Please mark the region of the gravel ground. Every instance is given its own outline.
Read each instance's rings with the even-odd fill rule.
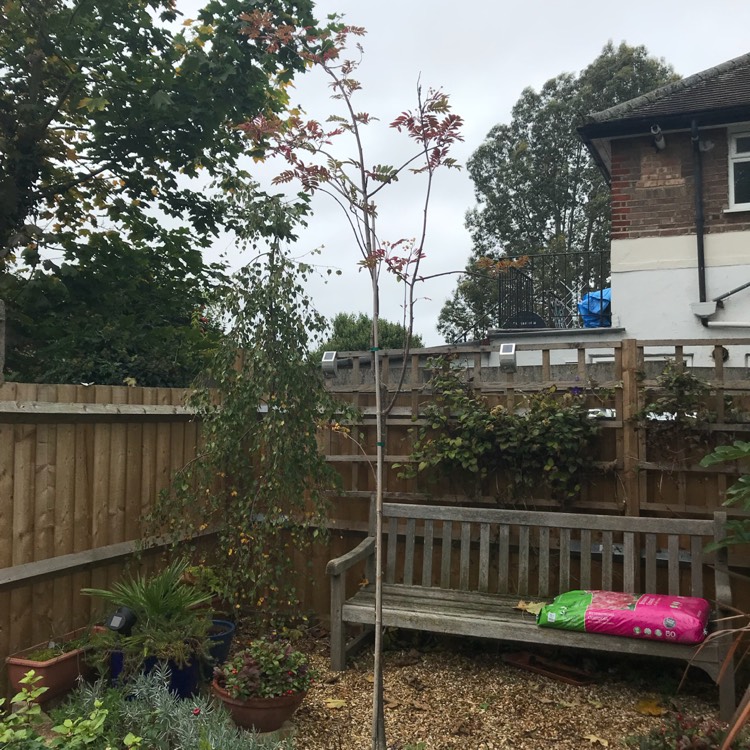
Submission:
[[[592,673],[593,684],[578,687],[506,664],[501,657],[509,651],[499,644],[461,639],[442,639],[400,631],[387,636],[384,666],[386,736],[389,750],[495,750],[499,748],[573,750],[584,748],[624,748],[626,737],[645,733],[662,722],[661,716],[673,711],[696,717],[717,717],[717,689],[700,672],[692,670],[687,688],[675,693],[683,672],[680,663],[638,661],[596,656],[570,661],[571,653],[545,655]],[[363,651],[343,673],[328,670],[328,638],[320,628],[307,635],[304,646],[323,675],[294,717],[297,750],[367,750],[371,747],[372,649]]]

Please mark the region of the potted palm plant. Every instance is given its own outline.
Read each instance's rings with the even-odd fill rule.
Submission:
[[[188,562],[179,559],[159,573],[149,578],[138,576],[117,582],[111,589],[82,589],[83,593],[100,598],[130,615],[127,629],[120,630],[109,628],[94,634],[92,644],[100,665],[108,663],[112,679],[127,679],[140,671],[149,671],[157,663],[167,663],[172,675],[171,690],[184,697],[192,695],[197,688],[200,661],[209,659],[209,633],[212,624],[211,611],[198,607],[211,596],[183,583],[182,577]]]
[[[258,638],[215,669],[212,687],[214,694],[225,706],[235,722],[240,726],[262,732],[276,731],[291,717],[300,705],[317,675],[305,654],[294,649],[288,641],[274,638]]]

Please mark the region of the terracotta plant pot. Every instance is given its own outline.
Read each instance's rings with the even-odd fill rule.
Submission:
[[[17,693],[22,687],[20,680],[32,669],[41,679],[35,687],[46,687],[47,691],[39,697],[38,702],[45,702],[65,693],[74,687],[78,678],[91,676],[94,672],[85,662],[85,648],[75,648],[51,659],[40,661],[28,657],[35,652],[47,648],[48,643],[41,643],[7,657],[6,662],[8,676],[12,689]],[[85,627],[65,635],[60,639],[62,643],[79,638],[88,631]]]
[[[297,693],[270,698],[259,698],[237,699],[231,697],[214,679],[212,686],[213,692],[223,703],[238,726],[263,733],[277,730],[291,717],[304,700],[306,692]]]

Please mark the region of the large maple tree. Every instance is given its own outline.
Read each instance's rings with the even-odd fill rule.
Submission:
[[[60,269],[95,264],[118,250],[114,245],[124,239],[130,248],[160,255],[160,264],[176,274],[184,264],[198,282],[204,276],[199,253],[220,229],[244,228],[252,222],[261,199],[248,184],[248,175],[236,166],[244,147],[234,124],[261,113],[281,112],[286,103],[284,84],[305,67],[295,38],[271,51],[243,31],[244,0],[212,0],[190,20],[179,16],[175,0],[5,0],[0,18],[0,299],[5,298],[11,337],[27,310],[18,309],[28,282],[46,275],[65,287],[68,277]],[[257,4],[279,24],[314,26],[311,0],[264,0]],[[35,343],[28,327],[22,332],[32,355]],[[67,334],[75,333],[76,321],[67,320]],[[44,294],[45,284],[39,284],[35,293]],[[175,230],[185,230],[175,241]]]

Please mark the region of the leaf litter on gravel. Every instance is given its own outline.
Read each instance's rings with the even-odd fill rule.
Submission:
[[[617,660],[590,658],[597,680],[591,685],[577,687],[510,666],[502,661],[503,643],[429,637],[421,644],[416,636],[403,644],[395,643],[384,653],[384,708],[388,750],[497,750],[507,748],[535,750],[552,745],[557,750],[604,747],[625,748],[626,737],[646,733],[661,722],[661,717],[642,709],[647,706],[689,715],[718,717],[713,686],[679,695],[659,693],[662,684],[677,686],[680,668],[667,661],[644,662],[640,669],[629,660],[625,676],[618,671]],[[368,750],[371,746],[372,689],[372,650],[366,650],[350,662],[345,672],[330,672],[327,638],[319,636],[313,643],[312,661],[323,677],[312,689],[295,717],[296,750]],[[655,673],[664,677],[654,684]]]

